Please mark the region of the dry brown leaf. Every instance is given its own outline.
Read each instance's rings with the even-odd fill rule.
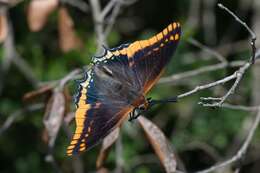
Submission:
[[[59,10],[58,26],[59,28],[59,45],[61,49],[63,52],[67,52],[74,49],[82,48],[83,46],[83,44],[79,37],[76,35],[74,27],[74,23],[66,8],[65,7],[61,7]]]
[[[58,91],[56,91],[51,98],[48,103],[47,106],[43,121],[46,129],[48,133],[49,141],[49,145],[52,146],[53,146],[57,135],[61,125],[63,121],[63,119],[65,112],[65,98],[63,93]]]
[[[138,119],[138,121],[144,130],[149,141],[152,145],[161,162],[165,169],[167,173],[172,173],[176,171],[176,160],[172,149],[168,141],[163,133],[154,123],[142,116],[141,115]]]
[[[30,30],[35,32],[41,30],[44,26],[50,13],[54,11],[58,6],[59,0],[32,0],[29,5],[28,10],[27,18]]]
[[[116,129],[112,131],[109,135],[104,138],[100,152],[97,159],[96,164],[97,169],[101,169],[107,156],[108,152],[111,147],[116,141],[118,139],[120,130],[118,126]]]
[[[0,43],[4,41],[6,39],[8,32],[8,26],[7,19],[6,15],[2,14],[4,15],[0,15]]]

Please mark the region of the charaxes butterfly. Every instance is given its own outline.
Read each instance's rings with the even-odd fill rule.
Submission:
[[[133,112],[138,107],[141,105],[145,105],[145,109],[149,103],[145,97],[146,93],[150,90],[157,81],[164,70],[165,66],[170,60],[177,46],[180,39],[181,29],[179,23],[175,22],[171,24],[161,32],[147,40],[136,41],[130,44],[123,44],[118,47],[110,49],[105,48],[105,53],[101,56],[93,59],[91,68],[86,72],[84,78],[78,82],[79,84],[78,91],[75,97],[75,102],[77,109],[75,114],[76,124],[76,129],[70,144],[67,149],[67,155],[75,155],[91,148],[94,146],[127,118],[129,113]]]

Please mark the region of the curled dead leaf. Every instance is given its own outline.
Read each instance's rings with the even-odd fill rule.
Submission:
[[[2,42],[6,39],[8,32],[8,26],[7,19],[6,15],[2,14],[1,16],[0,14],[0,43]]]
[[[55,142],[56,138],[57,135],[63,121],[63,119],[65,112],[65,98],[63,93],[59,91],[55,91],[53,95],[49,100],[47,105],[46,110],[43,121],[48,134],[48,136],[49,146],[53,146]]]
[[[98,170],[102,168],[105,160],[107,156],[108,152],[111,147],[116,141],[118,139],[120,130],[118,126],[117,128],[112,131],[109,135],[105,137],[102,143],[102,146],[100,151],[96,162],[96,166]]]
[[[149,141],[153,147],[156,153],[165,169],[167,173],[172,173],[176,171],[176,159],[174,155],[173,151],[168,141],[163,133],[154,123],[142,116],[141,115],[138,119],[138,121],[144,130]]]
[[[82,48],[83,46],[83,44],[79,37],[76,35],[74,27],[74,23],[66,8],[65,7],[61,7],[59,10],[58,22],[59,36],[59,45],[61,49],[63,52],[67,52],[74,49]]]
[[[59,0],[32,0],[29,5],[28,10],[27,18],[30,30],[35,32],[41,30],[46,23],[48,17],[50,13],[54,11],[58,6]]]

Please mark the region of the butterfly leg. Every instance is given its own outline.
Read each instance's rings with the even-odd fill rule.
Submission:
[[[168,103],[177,102],[177,97],[173,97],[171,98],[160,100],[154,100],[151,98],[147,98],[146,100],[146,104],[141,105],[138,107],[134,108],[132,112],[129,114],[130,116],[128,121],[132,122],[132,121],[136,119],[141,115],[146,113],[148,109],[155,105],[156,104],[161,104]]]
[[[129,117],[128,121],[131,122],[132,122],[134,118],[134,114],[135,108],[133,111],[129,113]]]
[[[129,120],[127,120],[131,122],[136,119],[141,115],[145,113],[146,111],[141,105],[140,107],[134,108],[134,109],[130,114]]]

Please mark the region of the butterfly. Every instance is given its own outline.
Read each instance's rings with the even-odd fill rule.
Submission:
[[[89,70],[85,72],[83,80],[78,81],[78,90],[74,100],[77,108],[75,113],[76,125],[76,129],[70,144],[67,149],[67,155],[74,155],[90,149],[101,141],[107,135],[124,121],[133,110],[143,104],[145,110],[149,104],[145,96],[147,93],[155,84],[162,74],[166,65],[170,60],[174,53],[180,39],[181,31],[180,23],[174,22],[167,26],[163,31],[152,37],[146,40],[135,41],[135,42],[128,44],[123,44],[117,47],[111,49],[105,48],[104,55],[92,58],[92,64]]]

